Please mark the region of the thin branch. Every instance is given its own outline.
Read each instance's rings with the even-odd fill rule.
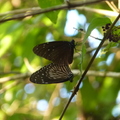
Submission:
[[[15,10],[13,13],[13,10],[10,14],[10,12],[5,13],[6,15],[7,16],[3,16],[5,17],[1,19],[0,22],[1,23],[12,20],[21,19],[26,18],[24,17],[32,16],[40,14],[49,12],[57,10],[69,9],[74,8],[80,6],[88,5],[93,4],[91,5],[96,4],[100,2],[106,1],[108,0],[97,0],[93,1],[81,2],[78,1],[76,2],[72,2],[68,4],[65,4],[61,5],[48,8],[44,9],[39,9],[39,11],[37,7],[37,10],[34,10],[34,8],[32,9],[26,10],[28,11],[23,10],[25,12],[21,13],[22,11],[22,10],[18,11],[17,9],[16,13]],[[15,13],[16,15],[11,15]],[[20,11],[20,15],[19,13]],[[16,14],[17,12],[18,14]]]
[[[88,76],[92,76],[105,77],[105,76],[108,77],[120,78],[120,72],[114,72],[110,71],[106,72],[95,71],[93,70],[89,70],[86,75]],[[0,83],[2,83],[12,80],[20,79],[24,79],[30,77],[31,74],[29,73],[23,73],[19,74],[12,76],[0,78]],[[74,75],[79,75],[80,73],[80,71],[76,69],[73,69],[72,71]],[[83,69],[82,74],[84,71]]]
[[[118,8],[117,8],[113,2],[114,1],[106,1],[106,2],[111,9],[116,12],[119,12]]]
[[[11,80],[22,79],[20,78],[24,79],[30,76],[30,73],[21,73],[23,74],[19,74],[12,76],[0,78],[0,83],[3,83]]]
[[[15,14],[19,14],[29,12],[34,12],[42,9],[39,8],[41,7],[34,7],[32,8],[20,9],[6,12],[4,13],[0,13],[0,17],[2,17],[6,15],[8,15],[11,14],[9,15]]]
[[[111,31],[113,27],[116,23],[120,17],[120,13],[114,22],[111,26],[110,28],[107,32],[103,39],[99,45],[93,56],[88,64],[88,65],[81,77],[79,81],[75,87],[73,92],[70,98],[69,99],[69,100],[64,109],[59,119],[60,120],[61,120],[69,105],[73,97],[75,96],[79,89],[79,87],[85,76],[91,66],[99,51],[105,41],[108,37],[108,36]]]
[[[113,71],[103,72],[99,71],[89,70],[86,75],[87,76],[94,76],[103,77],[107,77],[120,78],[120,72],[111,72]],[[81,73],[80,72],[79,70],[72,70],[73,74],[77,75]],[[82,72],[84,72],[83,70]]]
[[[73,27],[73,29],[80,31],[79,32],[84,34],[85,36],[86,32],[82,29],[78,29]],[[97,40],[102,40],[102,39],[94,37],[95,36],[89,35],[89,37],[91,37]]]
[[[15,71],[12,71],[8,72],[0,72],[0,75],[4,75],[13,74],[20,74],[20,72]]]
[[[97,49],[98,47],[93,48],[89,47],[88,47],[86,51],[88,51],[85,53],[89,53]],[[109,41],[107,39],[102,46],[102,47],[100,48],[105,47],[109,44]],[[74,58],[79,57],[81,55],[77,53],[75,53],[74,56]],[[120,50],[116,48],[112,48],[112,50],[115,50],[113,51],[118,50]]]
[[[118,0],[118,11],[120,8],[120,1]]]
[[[119,13],[116,11],[105,10],[101,9],[97,9],[86,7],[76,7],[77,10],[85,10],[86,11],[98,13],[104,15],[109,16],[113,16],[111,17],[115,16],[114,17],[118,16]]]

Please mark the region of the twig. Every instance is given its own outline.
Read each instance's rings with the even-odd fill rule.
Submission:
[[[4,75],[13,74],[20,74],[20,72],[15,71],[12,71],[8,72],[0,72],[0,75]]]
[[[30,73],[24,73],[26,74],[23,73],[21,74],[19,74],[12,76],[1,78],[0,79],[0,83],[3,83],[8,81],[17,79],[26,78],[30,76]]]
[[[107,16],[113,16],[111,17],[115,16],[114,17],[118,16],[119,13],[116,11],[105,10],[101,9],[97,9],[86,7],[76,7],[77,10],[83,10],[91,12],[93,12]]]
[[[32,8],[20,9],[6,12],[4,13],[0,13],[0,17],[4,17],[3,16],[11,14],[12,15],[13,14],[17,14],[29,12],[33,12],[36,11],[41,10],[40,7],[34,7]]]
[[[106,72],[95,71],[89,70],[91,71],[88,71],[86,75],[89,76],[96,76],[105,77],[109,77],[120,78],[120,73],[118,72],[119,73],[115,72],[110,72],[112,71]],[[0,79],[0,83],[7,82],[2,80],[4,79],[9,80],[13,80],[13,78],[16,79],[14,78],[19,79],[28,77],[31,75],[28,73],[24,74],[15,75],[14,77],[8,77],[2,78]],[[21,82],[22,81],[15,81],[15,82],[11,84],[4,87],[5,88],[0,89],[0,94],[1,94],[12,87],[17,85],[17,84]],[[80,72],[79,70],[72,70],[73,74],[77,75],[81,73]],[[45,112],[47,112],[46,115],[48,115],[49,117],[50,111],[52,111],[52,107],[51,107]],[[57,91],[60,86],[61,88],[61,84],[58,84],[58,87],[57,85],[55,91]],[[51,103],[51,99],[49,103],[50,103],[49,106]],[[54,97],[51,97],[52,100]],[[47,120],[47,116],[45,117]]]
[[[84,30],[82,29],[78,29],[73,27],[73,29],[77,30],[82,33],[85,34],[86,34]],[[95,36],[89,35],[91,37],[97,40],[100,40],[101,42],[102,39],[94,37]]]
[[[103,72],[99,71],[89,70],[86,75],[87,76],[94,76],[103,77],[107,77],[120,78],[120,72],[111,72],[113,71]],[[73,74],[77,75],[81,73],[80,72],[79,70],[72,70]],[[82,73],[84,72],[83,70]]]
[[[64,4],[62,5],[52,7],[44,9],[40,9],[36,11],[28,10],[25,12],[24,10],[24,13],[16,14],[18,15],[13,15],[12,17],[7,14],[7,16],[1,19],[0,22],[1,23],[12,20],[21,19],[22,19],[29,16],[33,16],[39,14],[45,13],[57,10],[70,9],[78,6],[82,6],[86,5],[95,4],[101,2],[106,1],[108,0],[96,0],[94,1],[80,2],[72,2],[68,4]],[[15,12],[12,12],[11,15],[14,13],[19,13],[19,11]],[[9,11],[8,13],[10,13]]]
[[[119,12],[119,10],[115,5],[113,2],[114,1],[106,1],[106,2],[111,9],[116,12]]]
[[[89,53],[97,49],[97,47],[94,48],[88,47],[86,51],[88,52],[86,53]],[[103,47],[107,46],[109,43],[109,41],[107,39],[102,46]],[[77,57],[81,55],[77,53],[75,53],[74,56],[75,59]],[[112,48],[115,50],[117,48]],[[119,49],[118,48],[118,50],[119,50]]]
[[[95,71],[93,70],[89,70],[86,75],[89,76],[94,75],[92,76],[96,76],[105,77],[103,76],[109,77],[120,78],[120,72],[114,72],[110,71],[106,72]],[[0,83],[2,83],[12,80],[18,79],[22,79],[30,77],[31,74],[29,73],[23,73],[19,74],[12,76],[0,78]],[[79,75],[80,73],[80,71],[78,70],[73,69],[72,71],[74,75]],[[82,74],[84,71],[83,69]]]
[[[98,53],[104,42],[107,38],[113,27],[120,17],[120,13],[114,22],[111,26],[109,30],[107,32],[100,44],[95,52],[88,65],[81,77],[79,81],[75,87],[73,92],[70,98],[69,99],[69,100],[64,109],[59,119],[60,120],[61,120],[70,103],[73,97],[75,96],[79,89],[79,87],[86,74],[91,66],[93,62],[96,57],[96,56]]]

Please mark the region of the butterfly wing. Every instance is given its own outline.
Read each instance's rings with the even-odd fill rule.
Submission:
[[[61,64],[71,64],[73,60],[73,55],[75,46],[74,41],[73,39],[71,42],[65,41],[57,41],[51,42],[40,44],[34,47],[33,49],[34,53],[38,55],[39,56],[43,57],[54,62],[54,63]]]
[[[59,65],[59,64],[52,63],[50,64],[46,66],[45,66],[31,75],[30,80],[31,82],[39,84],[46,84],[59,83],[64,82],[69,80],[72,81],[73,75],[73,74],[70,69],[68,65],[62,65],[64,64]]]

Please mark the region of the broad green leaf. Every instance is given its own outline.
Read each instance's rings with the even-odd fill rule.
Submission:
[[[92,31],[94,29],[99,26],[102,26],[106,24],[111,23],[110,19],[105,17],[103,18],[97,17],[99,18],[94,18],[91,22],[88,28],[83,41],[85,41],[82,43],[84,43]]]
[[[48,8],[62,4],[64,2],[61,0],[38,0],[39,6],[42,8]],[[52,21],[55,25],[58,17],[59,11],[53,11],[51,12],[45,13],[45,14],[51,21],[51,23]]]

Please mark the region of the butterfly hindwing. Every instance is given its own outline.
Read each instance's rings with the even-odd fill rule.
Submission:
[[[39,84],[46,84],[59,83],[64,82],[69,80],[72,81],[73,75],[73,74],[70,69],[68,65],[62,65],[64,64],[59,65],[59,64],[52,63],[50,64],[46,66],[45,66],[31,75],[30,80],[31,82]]]

